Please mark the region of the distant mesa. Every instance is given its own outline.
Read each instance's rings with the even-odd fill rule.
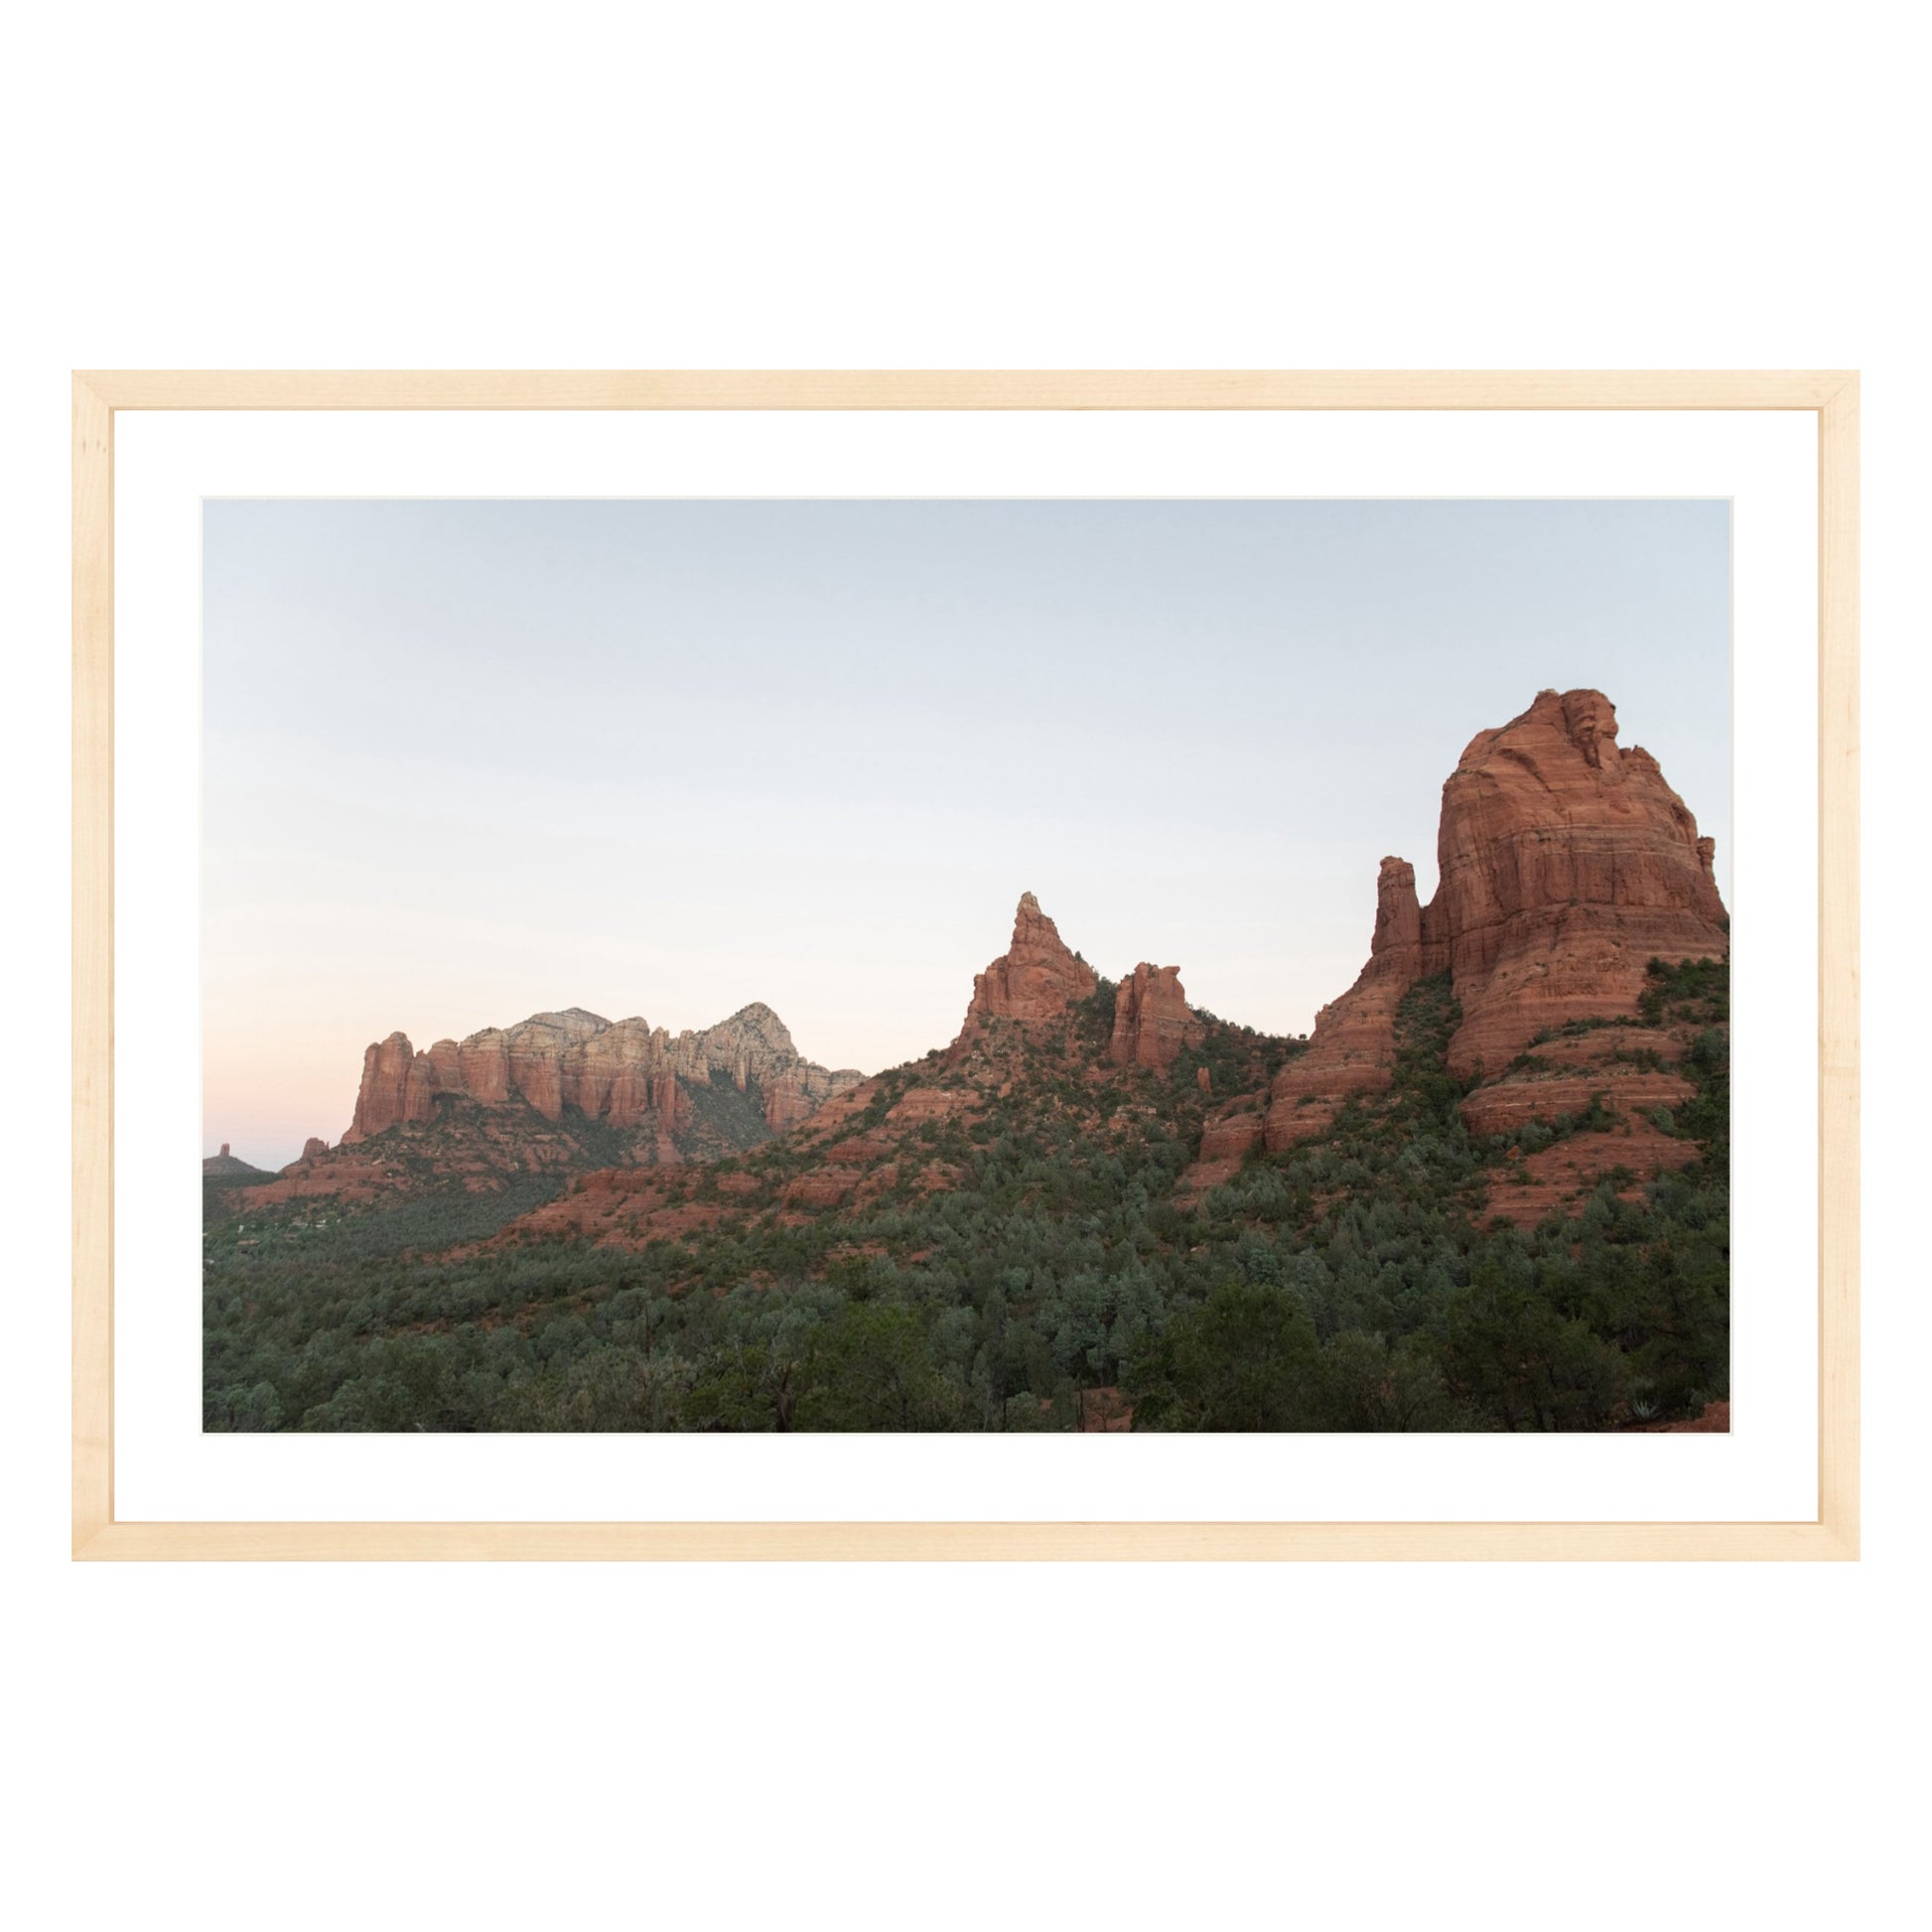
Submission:
[[[614,1023],[580,1008],[537,1014],[507,1029],[486,1029],[460,1040],[444,1038],[419,1052],[400,1031],[366,1048],[352,1121],[341,1144],[350,1148],[399,1124],[429,1123],[446,1096],[467,1099],[488,1109],[522,1101],[548,1122],[561,1122],[567,1111],[621,1130],[648,1129],[657,1139],[659,1158],[676,1160],[680,1123],[691,1110],[687,1091],[727,1082],[743,1095],[756,1087],[763,1125],[775,1133],[806,1118],[827,1099],[863,1078],[856,1069],[831,1070],[802,1058],[777,1014],[756,1002],[709,1030],[672,1035],[635,1017]]]
[[[614,1023],[580,1008],[537,1014],[509,1028],[491,1028],[418,1051],[404,1033],[395,1032],[366,1048],[351,1123],[336,1147],[311,1136],[300,1157],[248,1196],[255,1205],[326,1197],[353,1205],[441,1187],[488,1194],[526,1177],[580,1175],[611,1167],[669,1166],[738,1154],[804,1120],[864,1077],[855,1069],[831,1070],[803,1058],[772,1009],[754,1003],[713,1028],[672,1035],[636,1017]]]
[[[1268,1148],[1283,1149],[1322,1130],[1348,1095],[1387,1088],[1393,1072],[1396,1008],[1418,980],[1448,971],[1462,1018],[1448,1049],[1450,1073],[1480,1083],[1462,1104],[1471,1131],[1500,1132],[1525,1118],[1582,1110],[1592,1092],[1612,1084],[1626,1104],[1667,1105],[1688,1095],[1688,1083],[1668,1071],[1638,1077],[1599,1040],[1579,1037],[1583,1024],[1633,1012],[1649,962],[1728,957],[1728,922],[1713,877],[1713,846],[1648,752],[1618,746],[1615,708],[1599,691],[1540,692],[1529,709],[1506,725],[1476,735],[1444,787],[1438,842],[1440,884],[1428,906],[1418,905],[1413,866],[1394,856],[1381,861],[1371,955],[1353,987],[1319,1014],[1310,1045],[1274,1082],[1264,1125]],[[1512,1064],[1533,1042],[1569,1028],[1572,1037],[1540,1045],[1536,1081],[1508,1080]]]
[[[270,1173],[232,1155],[230,1144],[223,1142],[217,1155],[204,1158],[204,1175],[235,1177],[252,1176],[266,1180],[273,1177]]]

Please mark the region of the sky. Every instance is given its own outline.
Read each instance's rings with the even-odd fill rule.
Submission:
[[[1242,501],[211,500],[205,505],[204,1102],[206,1143],[273,1168],[349,1124],[364,1045],[400,1028],[419,1046],[571,1005],[679,1030],[709,1026],[756,1000],[776,1010],[809,1059],[876,1072],[954,1037],[978,971],[1006,948],[1020,893],[1033,890],[1069,944],[1111,978],[1143,961],[1179,965],[1190,1003],[1270,1032],[1306,1032],[1366,959],[1381,857],[1411,858],[1425,901],[1434,889],[1440,790],[1469,739],[1518,715],[1541,688],[1600,688],[1716,842],[1720,890],[1729,884],[1729,505],[1723,501]]]

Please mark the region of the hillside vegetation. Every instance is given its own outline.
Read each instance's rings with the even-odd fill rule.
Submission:
[[[1417,982],[1401,1002],[1393,1085],[1344,1104],[1324,1132],[1200,1193],[1187,1180],[1210,1100],[1261,1088],[1303,1045],[1213,1020],[1168,1070],[1106,1064],[1112,986],[1045,1027],[990,1024],[972,1045],[897,1068],[837,1099],[805,1125],[732,1159],[605,1176],[530,1173],[437,1188],[426,1175],[401,1204],[285,1201],[237,1209],[229,1189],[207,1187],[205,1421],[209,1430],[1064,1430],[1106,1419],[1159,1430],[1587,1430],[1691,1417],[1727,1395],[1728,1111],[1726,968],[1706,960],[1652,969],[1630,1023],[1668,1034],[1696,1098],[1638,1124],[1601,1106],[1479,1141],[1464,1128],[1446,1050],[1458,1019],[1446,974]],[[1684,1163],[1644,1178],[1621,1156],[1639,1130]],[[1511,1217],[1504,1202],[1548,1197],[1545,1211]]]

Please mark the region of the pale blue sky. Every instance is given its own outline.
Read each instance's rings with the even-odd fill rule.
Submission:
[[[1729,884],[1729,506],[1723,502],[1298,502],[213,501],[206,505],[206,1135],[267,1166],[347,1125],[363,1044],[399,1026],[419,1044],[569,1004],[682,1030],[765,1000],[813,1059],[875,1071],[953,1037],[977,971],[1004,948],[1019,893],[1034,890],[1068,941],[1110,976],[1142,959],[1178,964],[1192,1001],[1267,1030],[1304,1032],[1366,956],[1379,858],[1406,855],[1431,893],[1440,788],[1470,737],[1523,711],[1540,687],[1597,686],[1617,704],[1623,744],[1645,744],[1716,842],[1720,887]]]

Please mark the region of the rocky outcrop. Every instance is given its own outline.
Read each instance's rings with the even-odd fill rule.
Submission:
[[[1403,859],[1385,856],[1379,870],[1376,916],[1369,960],[1351,990],[1319,1013],[1307,1050],[1285,1067],[1274,1083],[1266,1127],[1268,1146],[1279,1150],[1327,1126],[1340,1103],[1351,1094],[1385,1089],[1390,1083],[1394,1058],[1396,1013],[1405,994],[1418,980],[1447,966],[1447,956],[1440,944],[1425,944],[1413,865]]]
[[[489,1028],[470,1036],[460,1043],[457,1052],[458,1073],[453,1090],[466,1092],[483,1104],[499,1104],[510,1097],[508,1036],[502,1030]]]
[[[1179,1197],[1192,1198],[1234,1177],[1251,1152],[1263,1143],[1269,1097],[1266,1092],[1248,1092],[1210,1107],[1205,1114],[1195,1158],[1179,1182]]]
[[[1114,1030],[1107,1049],[1109,1060],[1118,1065],[1142,1065],[1162,1069],[1171,1066],[1185,1046],[1197,1045],[1205,1035],[1205,1029],[1188,1008],[1176,966],[1158,967],[1143,961],[1116,989]]]
[[[562,1012],[535,1015],[507,1031],[505,1044],[508,1084],[547,1119],[554,1121],[562,1118],[567,1059],[586,1041],[610,1030],[611,1023],[585,1011],[573,1008]]]
[[[1578,1019],[1629,1011],[1642,987],[1646,961],[1725,956],[1728,923],[1712,873],[1712,841],[1698,837],[1695,819],[1645,750],[1618,748],[1615,710],[1600,692],[1541,693],[1528,711],[1499,730],[1478,734],[1445,786],[1439,845],[1441,883],[1429,916],[1439,945],[1445,946],[1464,1018],[1450,1045],[1450,1069],[1465,1076],[1498,1070],[1541,1030]]]
[[[830,1070],[802,1058],[777,1014],[756,1003],[714,1028],[672,1035],[636,1017],[614,1023],[581,1009],[538,1014],[508,1029],[486,1029],[460,1041],[444,1038],[420,1053],[400,1032],[367,1048],[353,1119],[343,1145],[355,1145],[395,1125],[429,1122],[441,1096],[454,1096],[494,1108],[521,1099],[546,1121],[559,1122],[567,1110],[621,1129],[653,1129],[660,1158],[676,1158],[675,1139],[687,1110],[683,1088],[729,1082],[741,1093],[758,1092],[764,1126],[777,1132],[806,1118],[828,1098],[860,1082],[857,1069]]]
[[[204,1158],[204,1174],[227,1177],[243,1176],[256,1176],[267,1178],[267,1171],[260,1170],[232,1155],[230,1144],[222,1142],[217,1155]]]
[[[402,1122],[426,1122],[431,1118],[437,1079],[428,1055],[416,1053],[406,1035],[398,1031],[366,1048],[352,1123],[343,1140],[356,1143]]]
[[[1010,950],[977,975],[962,1030],[950,1050],[936,1049],[830,1095],[788,1138],[782,1163],[748,1162],[734,1171],[642,1164],[594,1175],[504,1229],[499,1240],[575,1237],[636,1249],[750,1216],[776,1227],[804,1228],[818,1219],[977,1184],[975,1150],[999,1149],[1038,1128],[1057,1146],[1126,1150],[1209,1112],[1208,1158],[1191,1171],[1201,1188],[1234,1173],[1263,1131],[1264,1083],[1287,1043],[1189,1012],[1176,968],[1142,964],[1102,1005],[1098,975],[1077,957],[1030,893],[1020,899]],[[811,1102],[820,1071],[802,1066],[761,1084],[767,1109],[796,1083]],[[775,1018],[752,1009],[736,1018],[739,1044],[750,1052]],[[1194,1041],[1210,1049],[1211,1061],[1181,1076],[1174,1057]],[[870,1238],[841,1252],[878,1252]],[[691,1085],[681,1097],[705,1101],[704,1088]],[[732,1075],[718,1067],[712,1085]]]
[[[1538,1036],[1577,1022],[1631,1015],[1651,958],[1673,961],[1727,954],[1727,920],[1712,875],[1713,846],[1647,751],[1618,747],[1615,710],[1600,692],[1542,692],[1523,715],[1472,740],[1444,788],[1438,843],[1440,884],[1428,907],[1417,905],[1413,868],[1399,858],[1383,860],[1370,960],[1352,989],[1320,1013],[1308,1050],[1276,1078],[1268,1111],[1266,1144],[1278,1150],[1320,1130],[1346,1095],[1387,1086],[1394,1055],[1396,1008],[1418,979],[1448,970],[1462,1017],[1449,1047],[1449,1069],[1462,1079],[1496,1081]],[[1472,1125],[1564,1110],[1601,1080],[1601,1051],[1570,1051],[1575,1073],[1542,1081],[1543,1091],[1485,1098],[1480,1088],[1464,1105]],[[1662,1081],[1631,1082],[1632,1105],[1664,1097]]]
[[[1096,972],[1065,946],[1052,919],[1045,915],[1030,891],[1019,901],[1010,949],[975,977],[973,994],[957,1045],[966,1041],[990,1021],[1007,1020],[1032,1025],[1056,1018],[1074,1003],[1092,996],[1099,986]]]
[[[660,1075],[671,1072],[667,1034],[638,1018],[629,1018],[562,1045],[557,1049],[558,1081],[562,1101],[584,1115],[625,1128],[641,1125],[657,1111],[666,1094],[656,1086]]]

